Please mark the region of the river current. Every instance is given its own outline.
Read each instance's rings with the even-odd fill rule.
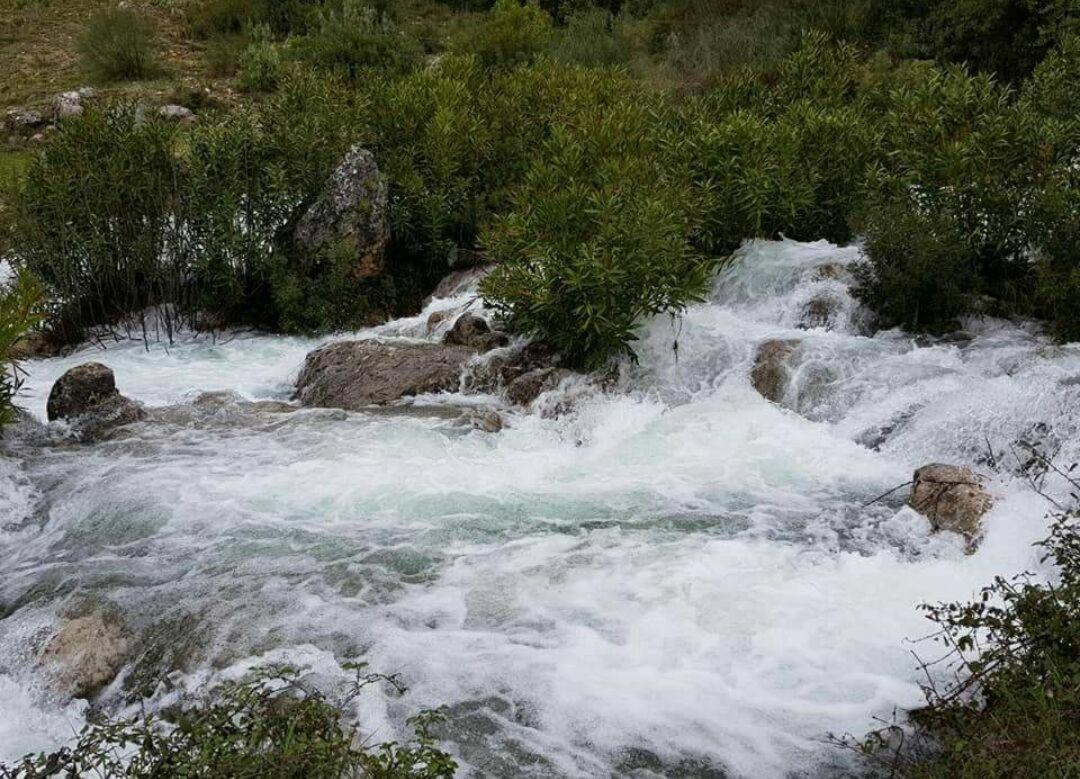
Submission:
[[[496,776],[772,776],[843,774],[851,758],[828,743],[828,734],[861,733],[922,700],[917,654],[935,649],[911,641],[931,632],[918,604],[969,597],[995,575],[1037,570],[1048,505],[1019,467],[1018,442],[1034,443],[1059,463],[1080,460],[1080,345],[1053,345],[1034,325],[979,319],[945,340],[869,330],[841,268],[859,259],[859,248],[780,241],[747,244],[702,304],[643,325],[637,361],[602,389],[573,382],[522,411],[495,395],[458,393],[417,398],[401,413],[306,410],[272,416],[219,412],[136,424],[96,445],[65,442],[61,423],[52,446],[10,446],[0,465],[0,760],[61,745],[84,723],[89,704],[57,697],[34,660],[43,639],[75,598],[111,603],[170,676],[155,688],[149,706],[162,706],[260,662],[287,661],[307,669],[314,683],[333,685],[349,658],[402,675],[410,690],[400,697],[373,689],[356,703],[366,733],[375,741],[404,736],[403,719],[420,708],[447,705],[450,718],[440,733],[469,774]],[[286,399],[312,339],[237,333],[146,344],[136,341],[88,345],[68,357],[31,361],[21,403],[41,419],[51,382],[75,364],[95,359],[112,367],[121,392],[151,407],[187,403],[203,391],[231,391],[249,399]],[[987,477],[995,502],[976,553],[902,504],[906,489],[875,499],[910,478],[914,467],[934,461],[968,465]],[[749,378],[757,344],[771,338],[800,339],[795,376],[780,405],[754,391]],[[424,338],[430,311],[480,305],[471,291],[432,302],[423,313],[347,337]],[[132,662],[98,699],[105,710],[123,712],[142,666]],[[476,430],[449,408],[494,405],[507,422],[501,433]],[[1051,497],[1066,490],[1051,474],[1037,485]]]

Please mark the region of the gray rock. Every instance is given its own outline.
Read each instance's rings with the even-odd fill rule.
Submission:
[[[116,387],[113,371],[100,363],[87,363],[71,369],[61,376],[52,387],[47,403],[47,416],[50,421],[64,419],[72,421],[73,427],[83,439],[95,438],[108,429],[141,420],[145,414],[140,404],[121,395]]]
[[[44,114],[37,109],[17,107],[6,110],[4,126],[9,131],[24,135],[44,127],[48,121]]]
[[[9,350],[8,358],[18,361],[35,358],[50,357],[58,355],[58,350],[48,339],[44,333],[35,330],[25,334],[16,341]]]
[[[506,394],[510,401],[519,405],[530,405],[540,395],[557,387],[561,381],[573,373],[567,369],[552,367],[545,367],[532,370],[517,377],[507,386]]]
[[[193,111],[183,106],[175,104],[167,104],[159,108],[159,115],[168,120],[176,121],[182,123],[190,123],[195,121],[196,117]]]
[[[771,339],[764,342],[757,349],[754,365],[751,372],[751,384],[764,398],[778,404],[783,400],[790,378],[789,361],[801,342],[794,340]]]
[[[946,530],[961,533],[972,545],[981,534],[981,518],[992,506],[992,499],[974,472],[968,468],[937,463],[921,467],[915,471],[908,502],[911,507],[928,518],[935,530]],[[969,551],[974,549],[969,544]]]
[[[389,241],[388,204],[388,188],[371,152],[355,145],[330,177],[323,194],[302,216],[293,232],[295,245],[304,262],[316,262],[321,251],[344,251],[354,258],[354,272],[358,278],[370,278],[380,274],[384,266],[384,250]]]
[[[297,382],[296,397],[302,405],[357,410],[368,406],[385,404],[416,394],[452,391],[458,388],[463,367],[477,353],[472,347],[423,343],[393,343],[370,340],[331,343],[309,354]]]
[[[84,96],[81,92],[76,90],[58,93],[52,100],[52,112],[54,120],[60,120],[74,116],[82,115],[84,109],[83,102]]]

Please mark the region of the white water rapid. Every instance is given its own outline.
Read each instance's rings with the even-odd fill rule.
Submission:
[[[858,249],[783,241],[750,244],[718,279],[709,301],[643,328],[639,365],[627,367],[613,389],[576,391],[574,406],[561,417],[503,407],[507,428],[492,435],[435,414],[346,413],[315,409],[243,422],[224,413],[194,422],[140,423],[102,443],[24,447],[0,463],[0,760],[59,745],[81,726],[87,704],[55,697],[33,660],[60,614],[75,598],[93,597],[117,606],[150,655],[179,670],[157,688],[154,706],[261,662],[288,659],[328,681],[342,675],[341,662],[360,656],[378,671],[402,673],[410,688],[402,698],[371,691],[357,711],[374,741],[403,736],[403,718],[423,707],[447,704],[446,744],[473,776],[736,776],[843,775],[850,758],[827,743],[827,733],[863,733],[895,709],[920,704],[919,672],[907,641],[930,632],[919,603],[969,597],[995,575],[1036,569],[1048,505],[1006,459],[988,464],[986,454],[1033,435],[1062,463],[1080,459],[1080,345],[1055,346],[1026,324],[972,321],[962,336],[930,343],[894,330],[865,336],[842,274],[820,266],[855,262]],[[204,390],[231,390],[253,399],[286,399],[311,339],[240,335],[148,347],[133,341],[30,364],[23,404],[41,418],[50,384],[68,367],[94,359],[113,367],[121,392],[151,406],[189,401]],[[864,506],[932,461],[971,465],[989,478],[996,501],[975,555],[902,504],[906,489]],[[800,368],[783,407],[767,402],[750,385],[755,346],[769,338],[802,338]],[[467,303],[463,298],[436,301],[423,315],[364,332],[364,336],[422,337],[429,310]],[[109,711],[121,710],[139,664],[127,667],[100,699]],[[829,327],[797,328],[809,300],[828,298]],[[497,396],[449,395],[419,399],[425,405],[502,403]],[[1064,492],[1050,475],[1043,489]]]

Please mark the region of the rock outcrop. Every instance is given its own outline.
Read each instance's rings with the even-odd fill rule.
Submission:
[[[915,471],[908,502],[911,507],[928,518],[935,530],[947,530],[961,534],[972,543],[981,535],[981,518],[992,507],[992,499],[975,473],[968,468],[944,464],[935,463],[921,467]]]
[[[41,653],[40,662],[51,671],[58,686],[75,697],[90,698],[110,683],[125,663],[130,645],[129,638],[119,617],[106,610],[93,610],[86,614],[64,618],[58,630],[48,641]]]
[[[454,390],[458,388],[463,367],[477,353],[472,347],[426,343],[393,343],[374,340],[334,342],[309,354],[297,382],[295,397],[304,405],[352,410],[394,402],[406,396]]]
[[[302,262],[315,262],[320,254],[328,251],[347,252],[353,259],[353,271],[357,278],[370,278],[382,273],[384,266],[384,251],[389,241],[388,188],[386,180],[380,173],[373,155],[365,149],[355,145],[332,174],[322,195],[301,217],[294,231],[294,242]]]
[[[467,290],[494,270],[495,266],[491,264],[483,264],[451,272],[441,280],[425,303],[433,299],[452,297]]]
[[[92,362],[77,366],[64,373],[52,387],[47,403],[47,416],[50,422],[60,419],[70,420],[84,438],[94,437],[107,429],[137,421],[144,417],[143,409],[138,403],[121,395],[117,389],[113,372],[107,366]]]
[[[764,397],[774,403],[782,402],[790,379],[789,361],[799,346],[800,341],[794,340],[771,339],[764,342],[757,349],[754,365],[751,372],[751,384]]]

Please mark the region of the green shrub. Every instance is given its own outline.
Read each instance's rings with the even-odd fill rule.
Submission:
[[[90,724],[84,727],[75,746],[24,760],[0,771],[14,779],[28,779],[62,772],[71,776],[93,775],[111,778],[148,779],[155,777],[240,777],[345,779],[362,776],[384,779],[421,779],[454,776],[457,765],[451,756],[438,748],[430,729],[441,718],[437,712],[423,712],[409,720],[416,736],[408,743],[367,743],[356,726],[347,725],[347,708],[365,687],[383,680],[399,691],[404,690],[397,678],[365,673],[357,666],[355,681],[342,701],[334,701],[300,683],[299,672],[286,666],[255,669],[245,680],[224,682],[199,701],[162,718],[151,714]]]
[[[270,37],[268,28],[264,26],[253,29],[249,42],[238,57],[236,78],[242,90],[253,92],[269,92],[275,90],[282,75],[282,63],[279,48]]]
[[[564,27],[556,31],[552,42],[551,55],[559,61],[595,67],[620,65],[627,62],[631,53],[631,42],[624,33],[628,20],[601,9],[593,7],[569,14]]]
[[[91,110],[63,122],[26,172],[12,214],[13,241],[19,262],[33,272],[61,306],[53,325],[65,340],[78,338],[85,324],[109,322],[175,297],[174,274],[166,272],[174,258],[170,251],[176,226],[170,215],[178,178],[178,162],[173,153],[176,125],[153,119],[143,120],[136,106],[124,103],[109,110]]]
[[[417,65],[424,54],[419,42],[401,32],[387,16],[361,0],[341,0],[340,4],[320,10],[309,34],[292,40],[292,50],[297,57],[317,67],[340,73],[351,79],[356,79],[362,71],[374,70],[403,74]]]
[[[22,272],[5,285],[0,283],[0,434],[4,425],[12,421],[14,412],[13,401],[21,383],[21,376],[15,354],[15,347],[21,338],[44,321],[45,307],[43,292],[38,284],[29,273]]]
[[[130,8],[115,7],[99,11],[92,16],[87,29],[79,41],[79,47],[84,67],[95,77],[105,80],[138,79],[151,74],[155,68],[154,39],[153,30],[149,22]]]
[[[664,108],[647,94],[632,90],[581,111],[571,124],[556,124],[543,146],[508,214],[497,219],[482,241],[487,254],[501,264],[482,284],[482,293],[512,330],[537,336],[558,350],[570,364],[596,368],[617,355],[633,356],[635,330],[645,316],[676,312],[703,295],[713,266],[696,252],[691,240],[696,212],[694,187],[671,176],[662,153],[665,136]]]
[[[465,29],[465,33],[456,44],[459,50],[476,56],[485,68],[512,68],[532,61],[542,53],[548,45],[552,33],[550,17],[532,0],[496,0],[492,8],[475,24]]]

